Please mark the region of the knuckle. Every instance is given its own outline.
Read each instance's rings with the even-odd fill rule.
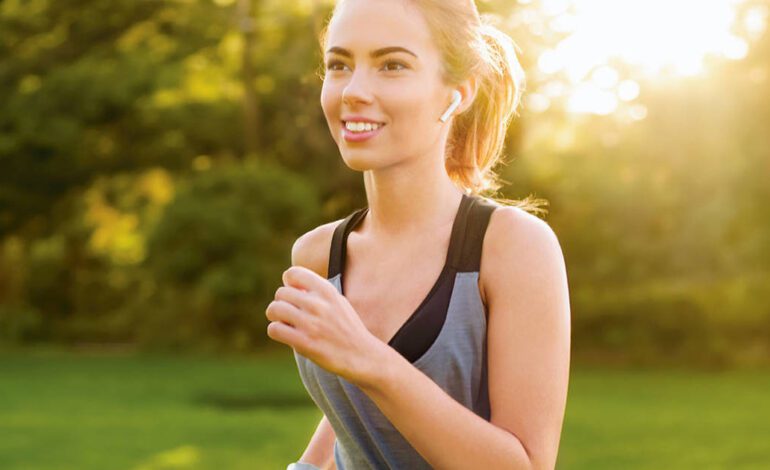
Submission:
[[[309,299],[310,307],[314,312],[319,312],[324,311],[327,307],[327,303],[324,299],[317,296],[313,296]]]
[[[283,286],[281,286],[276,290],[275,297],[277,299],[284,298],[286,295],[287,287]]]
[[[279,312],[283,306],[282,307],[283,301],[279,300],[272,300],[268,306],[265,311],[268,319],[272,320],[276,320]]]
[[[272,322],[268,324],[267,333],[269,337],[275,340],[279,340],[282,338],[281,331],[282,326],[280,322]]]

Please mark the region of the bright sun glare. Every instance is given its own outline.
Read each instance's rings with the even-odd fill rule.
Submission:
[[[549,107],[549,94],[553,97],[567,92],[567,110],[576,113],[610,114],[616,110],[620,101],[632,101],[638,94],[640,86],[633,80],[619,80],[619,72],[609,65],[614,61],[629,65],[640,77],[657,79],[700,75],[705,73],[704,60],[711,55],[736,60],[744,59],[750,47],[747,40],[760,35],[767,23],[768,11],[767,5],[754,6],[742,20],[741,29],[749,38],[735,36],[736,7],[746,0],[542,0],[540,4],[550,19],[549,28],[566,35],[555,47],[542,53],[537,62],[538,72],[548,76],[559,74],[566,78],[568,85],[544,87],[543,93],[533,94],[528,101],[529,108],[535,111],[543,111]],[[635,119],[642,119],[645,113],[637,108]],[[530,4],[532,0],[519,0],[520,4]]]

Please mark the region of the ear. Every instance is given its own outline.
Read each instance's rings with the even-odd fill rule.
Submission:
[[[463,81],[456,87],[462,96],[462,100],[460,106],[458,107],[457,114],[464,112],[472,106],[476,96],[478,83],[475,76],[472,76]]]

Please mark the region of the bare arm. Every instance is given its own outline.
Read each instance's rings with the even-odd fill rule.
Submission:
[[[302,455],[299,461],[315,465],[323,470],[336,470],[333,452],[334,444],[336,437],[334,432],[326,416],[323,416],[305,451]]]

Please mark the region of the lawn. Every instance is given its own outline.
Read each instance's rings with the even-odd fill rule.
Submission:
[[[300,456],[321,415],[303,389],[289,348],[276,354],[244,358],[77,353],[48,349],[0,352],[0,470],[66,469],[281,469]],[[770,468],[770,370],[715,372],[664,370],[628,370],[573,367],[567,410],[557,469],[649,469]]]

